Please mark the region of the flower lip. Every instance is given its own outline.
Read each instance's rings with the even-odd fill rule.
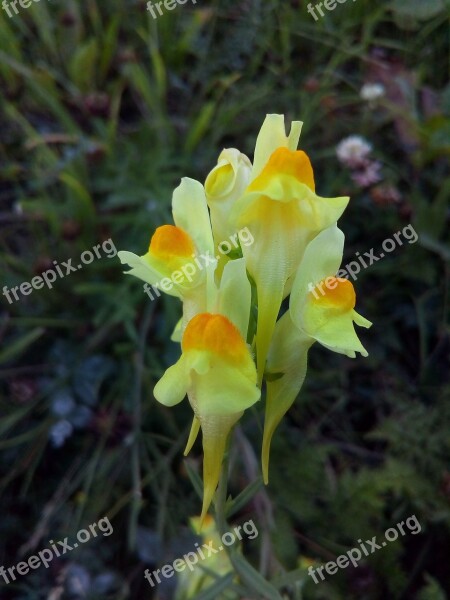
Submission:
[[[356,296],[353,284],[348,279],[342,278],[330,277],[316,285],[316,290],[308,292],[310,299],[316,304],[339,309],[339,312],[347,312],[355,308],[356,302]],[[317,287],[322,293],[318,293]]]
[[[193,241],[189,235],[181,228],[171,225],[164,225],[157,228],[151,239],[149,248],[149,252],[160,259],[166,260],[173,256],[188,257],[195,253],[195,246]]]
[[[237,327],[223,315],[206,313],[202,313],[197,315],[189,321],[183,336],[182,343],[182,348],[183,352],[194,350],[207,351],[219,356],[230,363],[236,364],[241,363],[243,359],[248,352],[248,348]]]
[[[281,175],[290,176],[295,178],[301,183],[305,184],[314,192],[315,186],[313,170],[309,158],[305,152],[298,150],[294,151],[284,147],[280,147],[274,151],[260,174],[250,185],[248,191],[257,191],[266,186],[269,180],[273,177]]]

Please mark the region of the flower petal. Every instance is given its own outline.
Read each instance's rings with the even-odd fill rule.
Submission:
[[[355,357],[355,352],[360,352],[363,356],[367,356],[367,352],[358,338],[353,325],[353,321],[367,328],[372,324],[354,311],[356,296],[352,283],[348,280],[334,277],[339,268],[342,258],[344,235],[337,227],[333,226],[322,232],[308,245],[293,284],[289,309],[292,320],[298,328],[328,348],[336,352],[345,354],[350,357]]]
[[[293,121],[291,127],[290,135],[286,137],[285,120],[284,115],[274,114],[267,114],[258,136],[255,149],[253,167],[250,180],[253,180],[260,174],[273,152],[280,147],[285,147],[296,151],[299,140],[303,123],[299,121]]]
[[[305,251],[301,262],[298,268],[292,287],[290,301],[290,309],[293,322],[297,324],[298,327],[302,327],[301,314],[309,293],[319,283],[327,277],[335,275],[339,268],[342,260],[345,237],[342,231],[335,224],[319,233],[308,245]]]
[[[185,357],[182,355],[178,361],[172,366],[167,369],[155,386],[154,391],[154,395],[158,402],[169,407],[173,406],[181,402],[184,398],[186,396],[189,385],[189,374],[187,368]]]
[[[189,389],[189,399],[198,418],[210,415],[226,416],[246,409],[259,399],[260,391],[256,384],[256,368],[248,346],[236,326],[223,315],[205,313],[197,315],[188,323],[182,339],[183,356],[191,377]]]
[[[351,311],[331,318],[314,334],[314,338],[324,346],[329,349],[338,353],[345,354],[351,358],[355,358],[355,352],[360,352],[362,356],[368,356],[368,352],[361,343],[356,333],[353,323],[353,311]]]
[[[309,157],[305,152],[298,150],[291,150],[284,147],[280,147],[275,150],[270,157],[259,176],[254,179],[249,186],[248,191],[266,190],[271,181],[277,181],[281,175],[288,181],[289,178],[293,178],[299,182],[305,184],[313,191],[315,191],[315,185],[313,169]]]
[[[193,239],[199,252],[209,252],[212,256],[214,252],[213,239],[209,215],[204,188],[201,183],[193,179],[187,178],[183,178],[180,185],[174,190],[172,201],[172,209],[174,221],[176,225],[186,231]]]
[[[192,378],[195,391],[196,412],[200,416],[226,416],[247,409],[260,399],[261,392],[256,383],[256,370],[254,366],[254,378],[249,379],[248,375],[237,368],[229,365],[222,361],[214,361],[209,372],[201,376],[193,374]]]
[[[372,326],[372,322],[371,322],[363,317],[363,316],[359,314],[354,310],[353,311],[353,320],[356,324],[357,325],[365,328],[369,328]]]
[[[181,343],[182,335],[183,331],[182,326],[183,328],[183,318],[180,318],[180,319],[177,323],[170,337],[171,341]]]
[[[244,340],[247,339],[247,331],[249,322],[251,305],[251,285],[248,279],[246,269],[245,259],[243,258],[231,261],[226,264],[223,272],[219,290],[217,312],[227,317],[239,330]]]
[[[252,166],[248,157],[235,148],[229,148],[223,150],[219,156],[217,165],[210,172],[205,182],[205,189],[208,201],[212,202],[229,198],[231,194],[238,196],[245,188],[249,179],[250,170]]]
[[[125,274],[134,276],[156,287],[166,276],[165,274],[156,268],[156,266],[146,259],[128,251],[119,251],[118,256],[122,264],[126,264],[133,268]],[[169,291],[164,292],[172,296],[181,298],[181,291],[174,285]]]

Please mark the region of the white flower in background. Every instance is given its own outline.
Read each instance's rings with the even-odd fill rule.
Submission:
[[[362,137],[357,135],[352,135],[342,140],[336,148],[337,158],[341,163],[350,168],[361,168],[365,163],[372,149],[372,145]]]
[[[385,88],[382,84],[376,83],[367,83],[363,85],[360,91],[360,97],[364,100],[369,102],[373,102],[377,100],[385,95]]]

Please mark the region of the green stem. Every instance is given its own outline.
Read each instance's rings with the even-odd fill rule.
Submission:
[[[215,512],[217,528],[221,537],[228,531],[228,524],[226,518],[226,506],[228,483],[229,459],[229,449],[232,432],[230,432],[227,443],[221,470],[221,473],[215,499]],[[227,552],[229,549],[227,546]]]
[[[242,553],[238,553],[234,545],[224,545],[224,548],[233,567],[247,591],[246,595],[250,598],[265,598],[269,600],[282,600],[277,590],[267,581],[262,576],[246,559]],[[230,530],[226,516],[227,491],[229,462],[229,451],[230,441],[232,433],[230,433],[222,465],[220,478],[215,498],[215,517],[217,529],[221,537]]]

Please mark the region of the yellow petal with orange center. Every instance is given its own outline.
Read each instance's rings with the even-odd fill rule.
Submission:
[[[315,191],[315,186],[313,170],[309,159],[306,153],[302,151],[292,151],[285,147],[281,147],[274,151],[261,173],[249,186],[248,191],[256,191],[263,190],[268,184],[272,178],[282,175],[294,177],[299,182],[305,184],[313,191]]]
[[[342,278],[329,277],[318,284],[313,291],[309,292],[310,300],[319,305],[326,305],[337,309],[341,312],[347,312],[353,309],[356,303],[356,296],[353,284],[348,279]]]
[[[195,252],[195,246],[190,236],[181,228],[171,225],[164,225],[157,228],[151,240],[149,248],[149,252],[156,257],[163,261],[170,260],[173,256],[186,258],[192,256]]]
[[[248,348],[238,329],[224,316],[217,314],[201,313],[190,320],[183,335],[182,346],[183,352],[191,350],[202,350],[211,352],[219,356],[231,364],[238,364],[245,359],[248,353]]]

